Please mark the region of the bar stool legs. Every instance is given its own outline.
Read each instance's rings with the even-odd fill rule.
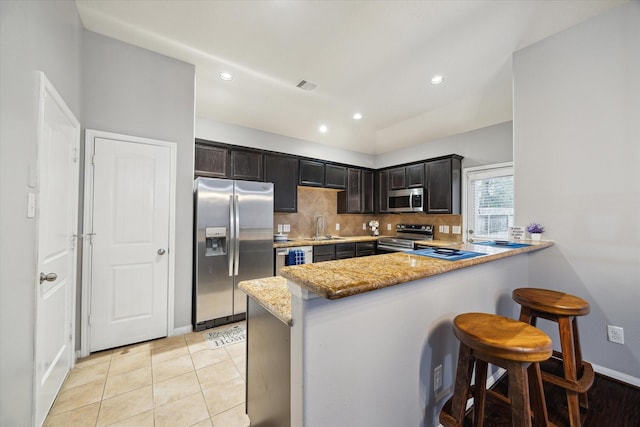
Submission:
[[[454,332],[460,341],[460,346],[454,393],[451,399],[444,405],[439,417],[441,423],[448,427],[463,427],[467,398],[473,396],[473,426],[480,427],[484,426],[486,395],[490,394],[503,402],[511,404],[512,424],[515,427],[549,426],[548,417],[538,362],[549,359],[552,352],[551,340],[545,333],[528,324],[500,316],[481,313],[465,313],[454,318]],[[509,386],[509,399],[485,388],[489,363],[505,368],[508,374]],[[475,386],[470,385],[475,365]]]
[[[558,323],[561,352],[553,352],[554,357],[562,359],[564,376],[557,376],[548,372],[542,372],[542,379],[565,389],[566,393],[570,427],[581,427],[580,408],[588,409],[588,403],[587,392],[593,383],[595,375],[591,364],[583,360],[581,350],[576,316],[584,315],[589,313],[589,304],[580,298],[571,295],[549,290],[532,288],[521,288],[513,291],[513,299],[521,305],[520,321],[536,326],[537,317],[544,318]]]

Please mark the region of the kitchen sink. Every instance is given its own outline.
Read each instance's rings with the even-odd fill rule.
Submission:
[[[316,237],[306,238],[303,240],[314,241],[326,241],[341,240],[345,240],[345,238],[343,237],[323,236],[318,236]]]

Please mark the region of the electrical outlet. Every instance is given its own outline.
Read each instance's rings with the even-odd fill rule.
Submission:
[[[443,228],[443,233],[448,234],[449,232],[449,226],[447,225],[442,226]]]
[[[362,229],[365,230],[366,230],[366,223],[362,223]]]
[[[339,231],[340,229],[340,224],[338,223],[336,223],[336,231]]]
[[[435,391],[439,390],[442,386],[442,366],[441,364],[434,368],[434,391]]]
[[[391,231],[389,230],[393,229],[391,228],[391,224],[389,222],[387,225],[387,230]]]
[[[461,226],[452,226],[452,234],[461,234]]]
[[[277,224],[277,229],[278,233],[282,233],[283,229],[283,225],[281,224]]]
[[[624,337],[623,328],[617,326],[607,325],[607,330],[608,340],[613,343],[624,344]]]
[[[284,227],[283,228],[284,232],[290,232],[290,224],[284,224]]]
[[[440,225],[438,229],[439,232],[442,233],[444,229],[442,225]]]

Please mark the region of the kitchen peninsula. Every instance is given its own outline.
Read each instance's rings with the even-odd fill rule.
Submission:
[[[264,310],[289,332],[290,425],[308,427],[334,425],[405,426],[435,425],[440,407],[452,391],[458,345],[451,328],[452,317],[462,312],[487,312],[517,318],[517,307],[510,297],[514,288],[527,286],[528,258],[538,250],[552,246],[553,242],[528,242],[530,246],[513,248],[457,243],[456,248],[484,254],[473,258],[448,261],[407,253],[396,253],[282,268],[282,276],[243,282],[239,286],[251,297],[248,318],[248,348],[251,353],[251,334],[252,307]],[[433,370],[442,364],[442,386],[434,391]],[[250,366],[247,372],[248,389],[252,388]],[[248,395],[247,407],[251,418],[252,400]],[[248,354],[249,365],[254,355]],[[269,393],[268,385],[263,392]]]

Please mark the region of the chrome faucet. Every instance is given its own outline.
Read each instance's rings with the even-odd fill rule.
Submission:
[[[324,236],[324,228],[325,230],[324,217],[322,216],[317,216],[316,219],[316,224],[315,237],[316,239],[320,237]]]

